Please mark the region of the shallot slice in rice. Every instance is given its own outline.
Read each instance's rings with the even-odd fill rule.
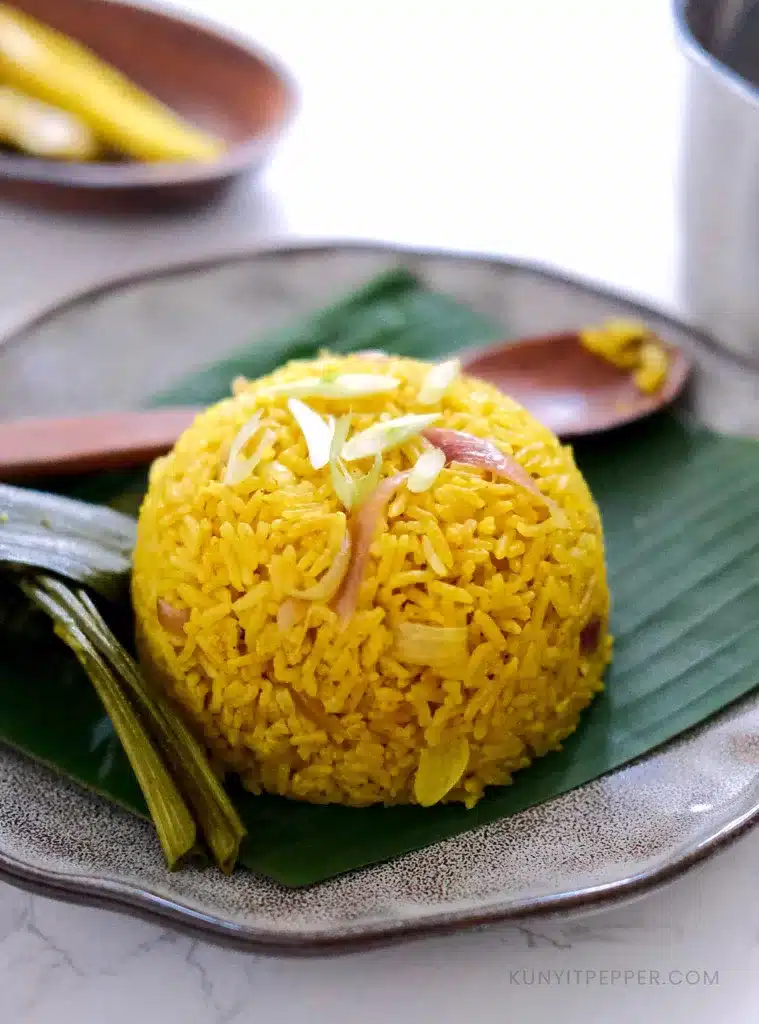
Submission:
[[[317,699],[298,691],[289,685],[285,684],[295,707],[304,717],[323,730],[330,736],[340,742],[345,735],[339,719],[325,711]]]
[[[301,600],[314,601],[329,601],[336,594],[342,583],[350,564],[352,545],[350,529],[346,526],[345,532],[339,550],[327,572],[312,586],[304,590],[290,590],[290,596]]]
[[[282,603],[278,609],[276,618],[277,626],[280,632],[287,632],[298,624],[302,616],[302,607],[299,601],[293,598],[289,598]]]
[[[158,620],[161,626],[169,632],[179,636],[184,635],[184,627],[190,618],[190,613],[188,609],[178,609],[163,599],[158,599],[156,607],[157,615]]]
[[[566,527],[567,523],[566,516],[553,499],[546,496],[539,489],[535,481],[517,460],[501,451],[492,442],[464,432],[441,428],[431,427],[423,430],[423,436],[433,445],[443,451],[447,462],[458,462],[491,472],[535,494],[551,511],[557,526]]]
[[[443,668],[450,665],[460,663],[466,659],[468,652],[467,642],[468,632],[467,627],[444,627],[405,622],[400,624],[395,631],[394,637],[396,654],[399,659],[409,664]]]
[[[593,617],[582,630],[580,634],[580,650],[583,655],[589,655],[594,653],[598,648],[600,642],[602,630],[602,623],[600,617]]]
[[[464,737],[457,737],[449,742],[422,750],[414,782],[414,795],[419,805],[427,807],[432,806],[440,801],[459,783],[465,772],[468,765],[470,753],[468,740]]]
[[[375,529],[378,521],[397,489],[407,478],[410,471],[403,471],[395,474],[381,481],[371,495],[357,511],[353,525],[353,545],[352,560],[337,598],[335,609],[343,622],[349,620],[355,610]]]

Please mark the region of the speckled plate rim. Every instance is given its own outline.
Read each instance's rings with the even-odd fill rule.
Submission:
[[[465,912],[443,911],[422,921],[411,920],[379,925],[362,925],[359,932],[334,935],[327,931],[305,937],[283,933],[273,938],[271,932],[250,928],[197,910],[148,890],[111,880],[39,870],[0,849],[0,880],[23,890],[62,902],[119,912],[155,924],[171,927],[194,939],[202,939],[229,948],[267,956],[306,957],[349,954],[415,940],[529,920],[577,918],[594,914],[631,902],[662,889],[719,852],[759,824],[759,802],[661,868],[565,894],[537,898]]]
[[[625,307],[631,315],[651,315],[676,330],[685,332],[706,349],[736,364],[755,371],[757,362],[724,348],[714,337],[694,324],[627,292],[606,287],[588,277],[568,271],[545,262],[518,257],[499,256],[476,250],[460,250],[431,246],[419,246],[389,242],[338,237],[334,239],[324,238],[294,242],[290,240],[269,240],[258,246],[246,246],[215,255],[151,264],[140,270],[104,277],[96,284],[73,290],[65,298],[57,299],[14,324],[0,335],[0,349],[12,344],[28,332],[83,302],[94,300],[127,287],[163,278],[235,264],[262,257],[302,253],[327,254],[336,250],[397,255],[399,259],[428,258],[444,258],[524,271],[537,277],[578,288]]]
[[[304,936],[253,928],[197,909],[145,887],[117,880],[38,867],[0,848],[0,880],[53,899],[123,912],[157,923],[168,924],[191,935],[250,952],[295,956],[347,953],[404,940],[449,933],[523,919],[588,914],[629,901],[669,883],[759,824],[759,781],[753,786],[752,801],[740,812],[726,818],[719,827],[684,845],[667,862],[625,877],[560,893],[457,910],[443,909],[424,918],[363,923],[358,931],[329,929]],[[714,339],[686,322],[637,299],[538,262],[474,253],[349,239],[312,241],[295,244],[272,242],[221,256],[179,261],[131,274],[117,275],[93,287],[87,287],[29,317],[0,338],[0,347],[13,344],[29,331],[76,305],[146,281],[224,266],[270,255],[347,251],[384,253],[404,258],[448,258],[519,270],[542,278],[575,287],[625,308],[632,315],[652,316],[735,364],[743,365],[741,358],[725,352]],[[734,708],[641,759],[641,764],[696,732],[717,727],[726,715],[735,714]]]

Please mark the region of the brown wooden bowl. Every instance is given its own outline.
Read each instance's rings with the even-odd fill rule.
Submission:
[[[161,207],[209,200],[244,172],[258,167],[272,150],[293,111],[296,97],[294,85],[281,68],[243,42],[211,27],[153,9],[141,8],[112,0],[12,0],[15,7],[84,44],[189,121],[224,140],[229,147],[219,160],[211,164],[118,162],[76,163],[37,159],[9,153],[0,153],[0,196],[78,210],[116,211],[133,209],[135,205]]]

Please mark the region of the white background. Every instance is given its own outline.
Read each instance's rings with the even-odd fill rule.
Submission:
[[[123,271],[243,248],[271,236],[373,238],[533,257],[603,281],[677,310],[677,158],[682,76],[666,0],[252,0],[188,0],[176,5],[212,16],[257,39],[287,63],[303,90],[300,116],[262,180],[242,186],[221,206],[190,216],[110,221],[0,208],[0,334],[72,291]],[[666,890],[628,907],[584,920],[464,935],[335,960],[275,961],[225,951],[113,914],[51,903],[0,885],[0,1020],[9,1024],[57,1024],[257,1021],[446,1024],[463,1020],[596,1022],[756,1020],[759,987],[759,840],[757,833]],[[688,983],[672,971],[718,972],[717,984]],[[643,971],[626,982],[604,971]],[[543,983],[536,972],[573,971]]]

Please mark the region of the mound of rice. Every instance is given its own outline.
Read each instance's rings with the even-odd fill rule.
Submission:
[[[400,485],[377,521],[355,611],[346,622],[330,601],[292,599],[290,594],[313,587],[332,566],[354,521],[335,493],[329,466],[313,470],[302,433],[283,395],[268,394],[270,387],[327,372],[389,374],[402,382],[395,392],[349,399],[308,398],[308,405],[325,417],[352,413],[351,431],[359,431],[384,418],[431,411],[418,402],[430,365],[406,359],[356,355],[288,365],[267,378],[237,386],[235,395],[202,413],[169,455],[155,462],[139,520],[132,581],[140,658],[187,714],[223,767],[239,773],[247,787],[308,801],[367,805],[452,800],[474,805],[486,786],[509,783],[513,772],[560,745],[598,690],[612,649],[607,627],[609,603],[600,517],[570,450],[515,402],[483,382],[459,375],[431,410],[441,414],[437,425],[488,439],[527,470],[543,494],[564,512],[561,523],[538,493],[472,466],[451,462],[422,494]],[[270,442],[255,470],[235,484],[222,482],[232,442],[244,424],[258,411]],[[399,629],[405,622],[456,630],[463,639],[462,656],[445,663],[435,643],[398,646]],[[383,455],[382,478],[412,467],[426,444],[419,435]],[[372,460],[355,464],[365,473]]]

